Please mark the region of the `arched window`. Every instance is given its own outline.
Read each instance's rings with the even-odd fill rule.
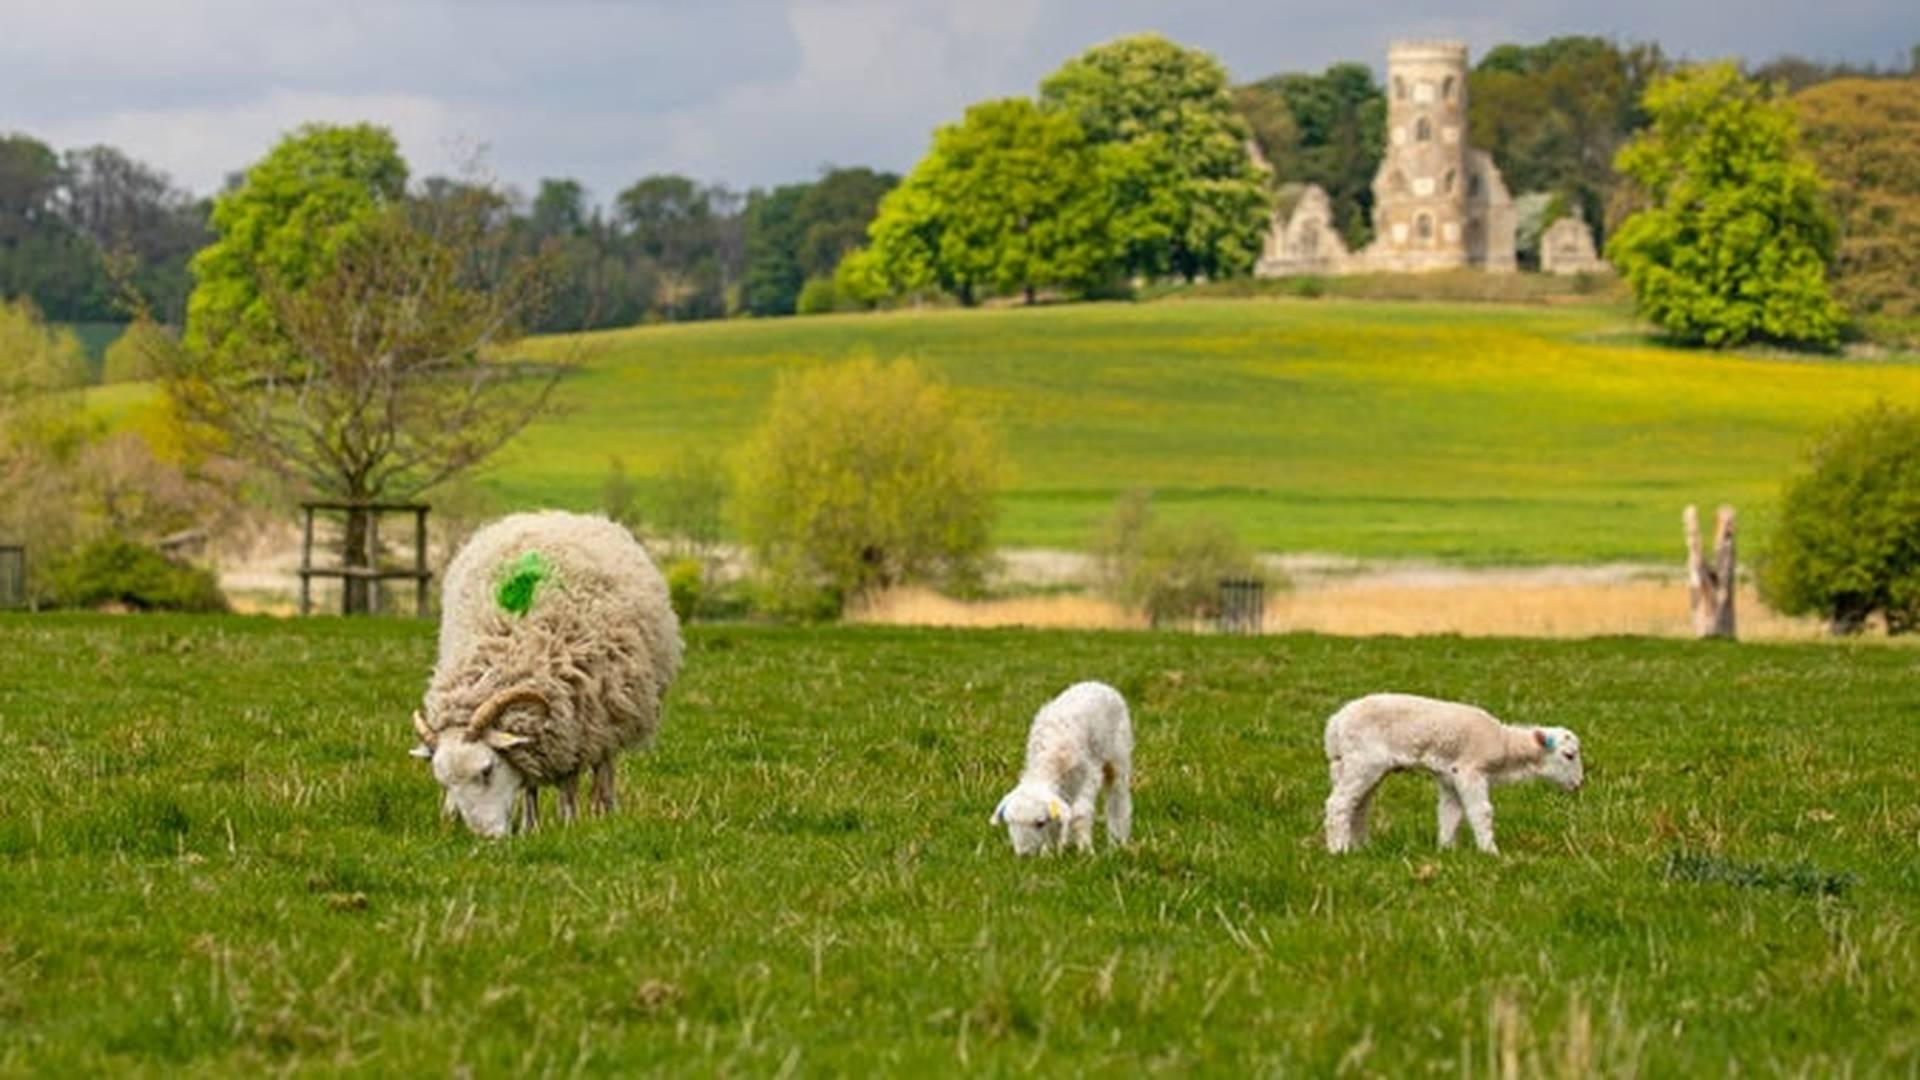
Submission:
[[[1431,242],[1433,234],[1433,220],[1430,214],[1423,213],[1416,216],[1415,229],[1417,239],[1423,243]]]
[[[1456,180],[1456,174],[1455,170],[1449,169],[1445,175],[1444,180],[1444,192],[1450,194],[1455,190]]]
[[[1416,140],[1422,142],[1430,141],[1432,137],[1432,129],[1430,121],[1425,117],[1421,117],[1417,122],[1415,132]]]
[[[1454,100],[1454,94],[1455,80],[1453,76],[1449,75],[1445,79],[1443,83],[1443,98],[1450,103]]]
[[[1467,187],[1467,194],[1471,197],[1477,197],[1480,193],[1480,176],[1476,173],[1470,173],[1468,178]]]

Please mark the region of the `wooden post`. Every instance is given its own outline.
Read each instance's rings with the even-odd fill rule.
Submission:
[[[414,509],[416,521],[415,550],[416,616],[425,619],[428,614],[427,583],[426,570],[427,566],[426,507],[421,506]]]
[[[1682,513],[1687,545],[1690,604],[1695,634],[1699,638],[1720,637],[1735,638],[1735,575],[1734,508],[1724,505],[1718,508],[1716,521],[1713,562],[1710,566],[1702,550],[1696,507],[1689,504]]]
[[[367,539],[366,568],[371,576],[366,580],[367,598],[367,613],[375,615],[380,613],[381,580],[378,575],[380,547],[379,534],[380,513],[376,510],[369,515],[367,526]]]
[[[310,505],[304,508],[303,543],[300,578],[301,578],[300,613],[303,617],[310,614],[310,590],[312,563],[313,523],[314,508]]]

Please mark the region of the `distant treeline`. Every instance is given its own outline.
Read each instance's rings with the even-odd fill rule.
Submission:
[[[809,281],[831,302],[829,283],[843,255],[863,244],[880,198],[900,182],[897,176],[859,167],[826,169],[816,180],[746,191],[673,174],[642,177],[602,207],[576,179],[545,179],[531,195],[508,198],[509,224],[531,248],[552,242],[561,252],[562,280],[535,330],[556,331],[621,326],[645,321],[781,315],[809,309]],[[163,321],[179,323],[194,282],[189,261],[209,240],[210,200],[182,192],[162,173],[107,145],[61,152],[26,134],[0,136],[0,297],[31,299],[51,321],[110,321],[127,317],[129,297],[138,296]],[[1605,234],[1626,210],[1612,165],[1615,151],[1646,122],[1638,103],[1648,81],[1671,65],[1657,44],[1621,45],[1600,37],[1568,36],[1529,46],[1501,44],[1483,54],[1471,74],[1469,101],[1473,144],[1491,151],[1512,192],[1549,192]],[[1279,74],[1237,87],[1233,97],[1279,182],[1315,182],[1329,191],[1340,230],[1353,246],[1371,238],[1371,183],[1384,145],[1385,96],[1369,64],[1340,62],[1317,74]],[[1790,55],[1747,68],[1749,75],[1795,92],[1837,79],[1907,77],[1920,62],[1903,69],[1817,61]],[[431,178],[419,186],[423,199],[455,182]]]

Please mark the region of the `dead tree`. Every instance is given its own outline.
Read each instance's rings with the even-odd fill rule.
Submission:
[[[1693,625],[1697,637],[1735,638],[1735,577],[1734,508],[1724,505],[1718,508],[1716,521],[1713,560],[1709,565],[1702,548],[1695,505],[1689,505],[1684,509],[1683,519],[1687,546],[1690,601]]]

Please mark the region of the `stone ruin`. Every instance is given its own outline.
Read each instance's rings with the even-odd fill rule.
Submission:
[[[1608,269],[1608,265],[1600,257],[1595,248],[1592,232],[1578,213],[1561,217],[1542,232],[1539,250],[1540,270],[1545,273],[1565,275],[1600,272]]]

